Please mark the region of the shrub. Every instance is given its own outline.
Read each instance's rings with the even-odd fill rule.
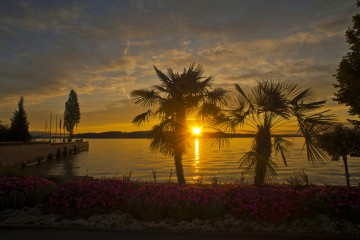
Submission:
[[[116,208],[123,209],[127,199],[132,195],[135,189],[132,182],[125,182],[114,179],[90,179],[92,180],[87,180],[69,183],[61,185],[52,195],[49,200],[49,204],[52,211],[66,215],[73,216],[82,216],[86,217],[94,214],[107,212]]]
[[[312,186],[302,191],[303,198],[306,199],[306,213],[311,216],[312,215],[321,213],[328,214],[355,222],[360,222],[360,188],[354,187],[349,188],[342,186]]]
[[[191,220],[196,218],[203,219],[207,219],[219,217],[224,215],[224,209],[222,199],[223,191],[221,190],[203,187],[185,187],[177,185],[165,184],[145,184],[137,190],[130,200],[130,210],[136,217],[147,220],[157,220],[165,218],[171,218],[179,221],[184,220]]]
[[[262,221],[277,222],[296,217],[302,208],[302,197],[299,192],[287,187],[274,185],[276,186],[264,186],[260,187],[250,186],[235,186],[229,189],[225,192],[224,201],[225,205],[230,213],[232,213],[241,218]]]
[[[41,203],[45,203],[50,195],[54,191],[56,187],[55,183],[46,179],[35,177],[11,177],[7,178],[0,178],[0,210],[8,208],[15,208],[20,209],[26,206],[31,207]]]

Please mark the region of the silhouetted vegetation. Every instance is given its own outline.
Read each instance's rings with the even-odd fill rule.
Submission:
[[[359,66],[360,58],[360,14],[356,14],[358,15],[353,16],[353,21],[354,25],[346,31],[346,41],[349,43],[351,51],[346,54],[342,59],[337,70],[336,78],[338,83],[333,86],[339,90],[335,94],[336,98],[334,100],[340,103],[350,107],[349,112],[352,115],[358,115],[360,118],[360,64]],[[357,0],[357,7],[360,7],[360,0]]]
[[[80,113],[80,109],[78,101],[76,92],[72,89],[69,94],[69,97],[65,104],[64,119],[64,125],[66,129],[69,133],[69,140],[71,141],[73,137],[74,127],[80,122],[80,118],[81,114]]]
[[[0,142],[5,142],[9,140],[10,136],[10,127],[8,125],[4,124],[1,123],[1,120],[0,122]]]
[[[314,95],[310,89],[301,90],[296,84],[277,83],[272,81],[260,81],[256,87],[247,95],[237,83],[235,86],[239,94],[234,104],[230,109],[225,111],[216,118],[214,124],[227,131],[235,132],[237,127],[247,125],[253,129],[254,138],[251,150],[241,158],[240,166],[245,168],[245,171],[254,177],[254,183],[258,186],[263,184],[267,181],[273,180],[276,175],[276,169],[277,165],[274,161],[272,154],[280,155],[285,165],[287,165],[287,156],[292,143],[280,136],[275,135],[273,130],[285,124],[295,118],[299,127],[299,131],[305,139],[308,160],[314,162],[321,162],[327,157],[325,153],[317,144],[316,138],[330,123],[332,116],[324,114],[328,111],[314,113],[313,111],[317,110],[323,106],[326,101],[307,102]]]
[[[29,123],[27,119],[27,115],[24,108],[24,98],[20,96],[20,99],[18,103],[18,110],[17,110],[13,113],[13,117],[11,118],[10,133],[10,140],[15,141],[22,141],[26,142],[31,140],[31,136],[29,132]]]
[[[186,143],[189,133],[187,122],[188,115],[194,113],[200,120],[205,120],[220,111],[219,106],[226,104],[227,97],[226,94],[228,92],[221,88],[217,88],[211,89],[213,78],[203,76],[204,71],[203,67],[199,65],[195,67],[195,64],[191,64],[189,68],[180,73],[174,72],[169,68],[166,74],[154,67],[156,73],[161,83],[153,87],[153,89],[141,89],[132,91],[131,95],[136,104],[146,107],[158,106],[156,112],[150,109],[134,118],[133,122],[136,126],[148,122],[149,117],[159,117],[160,123],[152,127],[150,148],[154,151],[169,156],[174,157],[177,177],[179,184],[185,184],[185,180],[182,163],[182,156],[186,151],[187,143]]]
[[[327,132],[319,136],[319,141],[320,147],[326,151],[331,157],[335,161],[339,161],[341,157],[344,164],[346,183],[349,188],[350,185],[350,176],[348,168],[348,161],[347,156],[356,157],[360,157],[360,131],[357,129],[352,129],[345,127],[341,125],[337,125],[337,126],[331,129]]]

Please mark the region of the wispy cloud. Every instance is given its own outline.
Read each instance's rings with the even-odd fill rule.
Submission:
[[[220,1],[213,0],[203,1],[105,1],[23,1],[0,1],[0,111],[7,114],[12,112],[20,95],[24,95],[30,116],[39,109],[61,113],[69,91],[74,88],[78,93],[82,110],[89,116],[86,120],[89,124],[91,118],[101,113],[103,121],[111,123],[110,112],[116,109],[102,107],[113,104],[120,113],[129,114],[128,105],[116,104],[120,100],[129,101],[129,94],[133,89],[150,87],[158,81],[153,69],[153,64],[164,71],[170,67],[180,72],[192,62],[201,63],[205,68],[205,74],[215,76],[215,84],[232,90],[234,83],[238,83],[249,89],[261,78],[271,78],[282,81],[292,81],[306,87],[314,87],[318,95],[330,100],[333,93],[334,74],[338,63],[347,50],[344,33],[351,24],[351,17],[357,12],[353,2],[337,0],[299,1]],[[32,128],[40,128],[37,118],[33,117]],[[127,121],[132,118],[128,116],[115,121]]]

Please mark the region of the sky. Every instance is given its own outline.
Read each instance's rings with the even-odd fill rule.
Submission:
[[[8,125],[20,97],[24,97],[25,108],[30,122],[30,131],[44,131],[46,121],[49,125],[51,112],[55,123],[55,116],[60,119],[64,111],[64,105],[72,88],[77,92],[82,118],[76,132],[132,131],[150,129],[153,123],[139,128],[130,123],[133,118],[146,110],[134,104],[129,95],[134,89],[147,88],[159,83],[152,66],[164,71],[170,68],[176,71],[181,71],[192,63],[201,64],[205,70],[205,76],[214,76],[214,87],[223,87],[235,95],[234,84],[238,84],[246,90],[250,90],[260,79],[272,79],[278,81],[295,83],[304,88],[313,88],[318,100],[327,100],[326,109],[337,115],[340,122],[345,122],[348,117],[346,106],[342,106],[333,101],[336,68],[349,47],[345,39],[345,31],[352,26],[352,18],[357,12],[355,0],[175,0],[86,0],[80,1],[52,0],[6,0],[0,2],[0,120]]]

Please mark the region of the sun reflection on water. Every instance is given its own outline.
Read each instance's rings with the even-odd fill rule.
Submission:
[[[195,167],[195,172],[198,173],[199,169],[200,158],[199,149],[199,139],[195,139],[194,158],[194,162],[193,166]]]

